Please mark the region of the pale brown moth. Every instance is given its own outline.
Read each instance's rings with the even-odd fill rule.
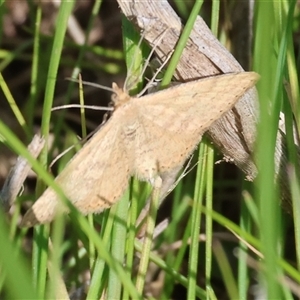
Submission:
[[[115,204],[124,192],[128,185],[129,177],[134,176],[141,180],[148,181],[153,184],[156,177],[160,176],[178,166],[182,166],[198,145],[204,132],[209,128],[211,124],[232,108],[241,96],[257,82],[259,75],[253,72],[242,72],[211,77],[182,84],[151,94],[139,98],[130,96],[113,83],[114,99],[116,110],[108,121],[84,146],[74,157],[57,177],[56,181],[70,200],[83,214],[94,213],[99,213]],[[34,204],[26,214],[21,225],[28,226],[53,221],[60,199],[53,190],[49,187]]]

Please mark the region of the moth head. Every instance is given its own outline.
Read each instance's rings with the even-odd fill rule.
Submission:
[[[130,98],[130,97],[127,92],[126,92],[115,83],[112,83],[113,94],[111,98],[113,102],[114,106],[115,110],[116,109],[124,104],[131,99]]]

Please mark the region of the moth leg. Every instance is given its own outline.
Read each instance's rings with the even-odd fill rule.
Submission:
[[[150,235],[153,235],[149,231],[149,222],[153,222],[155,223],[156,216],[156,212],[157,212],[160,206],[160,202],[161,196],[160,198],[162,183],[162,179],[160,176],[156,176],[156,177],[153,181],[152,187],[153,187],[151,194],[137,221],[136,225],[139,226],[142,224],[137,234],[138,237],[141,238],[145,237],[145,232],[150,233]],[[148,233],[146,236],[148,237]],[[151,218],[151,220],[148,219]]]
[[[154,213],[153,210],[154,209],[157,211],[160,206],[162,197],[161,196],[162,184],[163,180],[158,171],[157,164],[158,163],[151,165],[156,167],[149,168],[149,165],[145,165],[148,167],[146,169],[142,169],[143,171],[140,170],[139,174],[141,180],[141,177],[150,183],[152,187],[152,192],[140,214],[136,224],[138,226],[142,225],[139,230],[137,236],[140,238],[144,237],[146,232],[148,232],[147,227],[148,229],[148,222],[149,222],[148,218]],[[153,209],[153,205],[156,207]],[[154,217],[152,216],[152,221]]]

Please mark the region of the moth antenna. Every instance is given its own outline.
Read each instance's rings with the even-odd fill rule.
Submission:
[[[82,108],[96,110],[113,111],[113,108],[109,107],[101,106],[89,105],[71,104],[67,104],[69,105],[65,105],[57,106],[52,108],[51,111],[55,111],[64,109],[73,108]]]
[[[69,77],[65,79],[69,80],[73,82],[80,83],[80,82],[85,85],[94,87],[109,91],[113,93],[114,93],[114,92],[113,88],[112,88],[99,84],[86,81],[82,81],[77,79],[71,78],[69,78]]]

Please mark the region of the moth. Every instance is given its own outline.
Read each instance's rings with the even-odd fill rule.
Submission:
[[[114,83],[112,87],[114,92],[113,99],[116,108],[111,118],[94,135],[71,160],[63,171],[55,179],[71,202],[84,214],[99,213],[108,208],[118,201],[126,189],[131,176],[135,176],[139,179],[153,184],[156,177],[181,166],[193,152],[201,140],[203,134],[212,124],[233,107],[240,97],[257,82],[259,75],[254,72],[241,72],[209,77],[182,84],[151,94],[140,97],[131,97]],[[55,216],[60,201],[59,197],[50,186],[33,205],[23,218],[21,225],[28,226],[52,221]]]

